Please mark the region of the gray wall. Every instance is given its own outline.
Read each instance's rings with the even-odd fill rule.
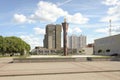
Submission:
[[[116,35],[103,38],[99,39],[96,39],[94,45],[94,54],[101,55],[109,55],[116,54],[120,54],[120,34],[118,35]],[[109,50],[111,51],[106,51]]]

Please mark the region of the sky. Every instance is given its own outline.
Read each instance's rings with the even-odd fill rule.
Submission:
[[[109,24],[110,26],[109,20],[111,20],[111,27],[112,31],[111,34],[113,35],[120,34],[120,0],[1,0],[0,5],[0,35],[5,36],[16,36],[21,38],[25,41],[30,44],[32,49],[36,46],[43,46],[43,41],[45,32],[45,28],[47,24],[61,24],[64,20],[65,17],[68,23],[69,23],[68,34],[69,36],[74,34],[78,36],[82,34],[83,35],[87,36],[87,43],[93,43],[95,39],[101,38],[104,37],[109,36]]]

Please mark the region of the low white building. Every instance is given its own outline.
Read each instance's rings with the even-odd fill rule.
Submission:
[[[120,55],[120,34],[116,35],[111,36],[98,39],[97,38],[94,42],[94,54],[97,55]]]
[[[93,45],[95,44],[92,43],[90,44],[89,44],[85,47],[84,47],[79,50],[79,54],[84,55],[93,55]]]
[[[84,51],[85,55],[93,55],[93,47],[86,47],[81,49]]]

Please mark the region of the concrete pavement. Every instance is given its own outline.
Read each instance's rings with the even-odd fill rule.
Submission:
[[[74,80],[120,80],[120,62],[110,61],[96,61],[92,62],[52,62],[36,63],[7,63],[3,65],[3,63],[0,63],[0,80],[67,80],[65,79]]]
[[[120,74],[119,72],[112,72],[110,73],[99,73],[95,74],[97,73],[93,73],[79,74],[67,74],[53,75],[37,75],[23,76],[15,76],[11,77],[13,76],[7,77],[0,77],[0,80],[120,80],[120,76],[119,78]]]

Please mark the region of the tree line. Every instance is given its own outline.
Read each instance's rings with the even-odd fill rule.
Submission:
[[[24,53],[29,53],[30,49],[30,45],[21,39],[21,38],[13,36],[7,37],[0,36],[0,55],[4,55],[2,56],[7,55],[8,55],[12,56],[17,54],[22,55],[24,55]]]

